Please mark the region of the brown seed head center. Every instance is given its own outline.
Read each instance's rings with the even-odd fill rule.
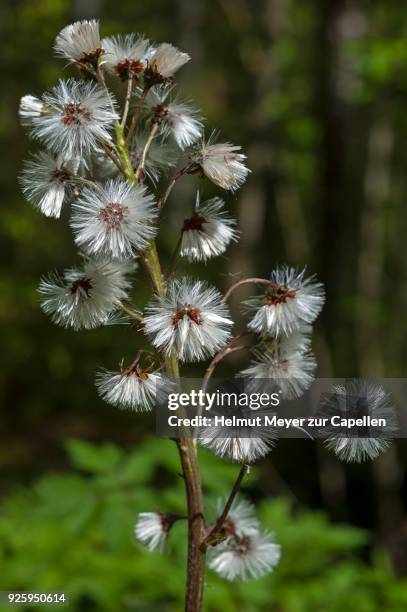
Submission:
[[[203,225],[206,221],[206,219],[197,213],[194,213],[194,214],[191,218],[187,219],[185,219],[182,228],[182,232],[195,230],[196,231],[202,231],[203,229]]]
[[[110,203],[101,210],[98,216],[99,220],[103,222],[109,230],[114,229],[118,229],[122,224],[128,215],[129,210],[127,206],[119,203]]]
[[[122,81],[124,81],[130,78],[138,77],[141,72],[143,71],[144,67],[144,63],[139,60],[132,60],[126,59],[118,63],[115,67],[116,72]]]
[[[190,318],[188,319],[198,325],[202,325],[202,318],[199,310],[190,305],[185,306],[185,307],[178,309],[174,316],[172,320],[174,327],[177,327],[179,322],[185,317]]]
[[[86,53],[83,53],[79,61],[84,63],[97,64],[98,61],[100,57],[104,52],[104,50],[100,48],[98,48],[94,50]]]
[[[147,380],[149,377],[149,373],[145,370],[144,370],[137,364],[136,366],[130,367],[126,370],[123,372],[123,376],[135,376],[143,380]]]
[[[266,295],[266,305],[274,305],[284,303],[291,299],[294,299],[296,296],[296,290],[290,290],[287,285],[278,285],[273,283],[267,290]]]
[[[73,282],[69,289],[70,293],[73,295],[77,293],[78,291],[83,292],[85,293],[88,298],[90,294],[90,291],[93,287],[91,281],[91,279],[87,277],[83,277]]]
[[[89,122],[91,119],[91,113],[80,104],[69,103],[65,105],[65,111],[62,120],[64,124],[69,126],[74,125],[81,125],[85,122]]]
[[[52,178],[61,183],[63,183],[69,180],[70,180],[70,176],[69,172],[64,169],[60,169],[56,168],[51,174]]]
[[[236,534],[231,543],[231,545],[235,553],[240,556],[243,556],[250,552],[252,545],[251,538],[246,535],[238,536]]]
[[[158,104],[152,108],[152,110],[155,116],[155,120],[159,122],[163,121],[168,116],[169,112],[167,107],[161,104]]]

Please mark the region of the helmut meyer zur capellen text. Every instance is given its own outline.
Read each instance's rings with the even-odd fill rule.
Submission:
[[[369,415],[365,415],[358,418],[336,414],[329,417],[321,416],[291,417],[284,417],[267,412],[251,416],[244,416],[217,414],[209,414],[210,411],[215,409],[219,411],[223,408],[233,407],[247,408],[254,411],[261,409],[266,410],[280,405],[280,393],[229,393],[217,391],[213,393],[193,390],[189,392],[177,393],[169,393],[167,400],[167,406],[170,411],[176,411],[180,408],[194,407],[206,412],[206,414],[197,414],[193,416],[170,414],[168,418],[169,427],[240,427],[261,428],[268,427],[288,429],[295,428],[314,428],[333,427],[351,429],[359,427],[378,427],[385,428],[387,424],[385,418],[376,418]]]

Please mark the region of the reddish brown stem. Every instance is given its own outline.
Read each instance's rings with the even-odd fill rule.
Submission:
[[[245,284],[256,284],[271,285],[272,281],[262,278],[247,278],[245,279],[241,279],[231,286],[225,294],[222,301],[227,302],[230,297],[237,288]]]
[[[205,537],[201,545],[201,549],[205,550],[207,545],[211,543],[216,543],[218,535],[221,531],[224,524],[229,514],[231,508],[238,492],[243,479],[249,470],[249,466],[245,464],[242,465],[236,480],[222,512],[213,526]]]
[[[225,347],[218,353],[214,357],[207,368],[203,379],[202,386],[202,390],[205,392],[210,379],[216,367],[226,356],[230,354],[249,347],[244,345],[232,346],[230,345],[243,337],[243,336],[247,334],[240,334],[240,335],[233,337]]]
[[[186,492],[188,516],[188,552],[187,575],[187,589],[185,603],[185,612],[200,612],[202,608],[204,583],[205,559],[205,550],[201,550],[201,543],[203,539],[205,526],[204,522],[203,507],[202,488],[200,474],[197,460],[195,447],[191,438],[181,438],[177,442],[182,468]]]
[[[160,199],[158,203],[158,209],[162,209],[167,201],[178,179],[182,177],[183,175],[196,172],[199,167],[196,163],[192,163],[177,171],[173,176],[164,194]]]

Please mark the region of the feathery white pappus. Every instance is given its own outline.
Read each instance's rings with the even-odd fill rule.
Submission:
[[[32,204],[46,216],[49,217],[59,218],[63,204],[72,192],[72,180],[75,175],[75,171],[77,167],[77,160],[66,160],[60,157],[56,157],[44,151],[41,151],[34,155],[32,159],[25,162],[23,171],[20,178],[22,190],[28,201]]]
[[[238,233],[235,228],[237,222],[227,214],[224,209],[224,201],[216,197],[200,204],[198,192],[195,210],[192,216],[184,221],[182,229],[182,234],[180,251],[180,255],[188,258],[193,261],[205,261],[210,258],[224,253],[231,241],[236,241],[238,237]]]
[[[321,429],[320,436],[326,438],[324,443],[328,449],[333,451],[341,460],[359,463],[369,460],[374,460],[391,445],[392,439],[398,429],[397,419],[390,394],[380,385],[369,381],[356,379],[347,381],[343,384],[335,385],[332,389],[331,393],[327,394],[317,416],[330,418],[334,416],[347,419],[361,419],[368,416],[370,421],[374,419],[383,419],[386,427],[369,425],[369,427],[357,426],[349,430],[350,435],[347,437],[343,427],[334,427],[331,423]]]
[[[190,60],[190,56],[168,43],[162,43],[157,48],[153,49],[149,58],[148,65],[145,71],[145,78],[147,83],[152,84],[168,81],[182,66]]]
[[[40,281],[39,290],[42,297],[41,305],[44,312],[49,315],[55,324],[76,330],[83,329],[91,329],[109,322],[109,318],[114,311],[127,296],[130,285],[127,275],[135,269],[135,264],[86,260],[82,269],[71,268],[65,271],[62,278],[58,273],[51,273]]]
[[[151,89],[147,98],[146,102],[152,113],[156,122],[160,125],[160,131],[164,138],[172,135],[178,147],[182,150],[190,146],[202,137],[203,127],[203,122],[202,117],[199,111],[191,105],[170,97],[174,87],[160,87]]]
[[[134,528],[134,533],[137,540],[151,551],[156,551],[163,552],[167,538],[168,532],[171,525],[167,519],[165,514],[154,512],[144,512],[139,513],[137,522]]]
[[[269,572],[276,566],[280,559],[281,554],[281,550],[279,545],[275,543],[273,534],[257,532],[249,534],[247,533],[236,534],[228,538],[213,548],[209,550],[209,567],[221,576],[229,581],[255,579],[260,577]]]
[[[62,154],[68,158],[78,155],[82,156],[100,150],[99,142],[111,142],[110,132],[118,115],[112,110],[112,100],[107,93],[96,84],[70,79],[66,81],[60,80],[58,85],[42,96],[43,108],[41,113],[31,117],[32,134],[56,154]]]
[[[145,332],[151,339],[154,346],[169,356],[174,350],[181,361],[199,361],[214,354],[224,346],[230,337],[230,332],[233,322],[230,318],[228,307],[222,301],[222,296],[218,290],[202,281],[197,281],[184,277],[169,282],[165,296],[156,299],[147,306],[144,318]]]
[[[130,79],[128,78],[136,79],[143,73],[149,52],[149,41],[136,34],[132,33],[125,35],[121,35],[103,38],[102,42],[102,46],[104,50],[103,63],[109,73],[119,77],[123,81]]]
[[[122,372],[112,372],[105,370],[98,372],[96,379],[96,385],[99,395],[107,402],[120,408],[126,408],[138,411],[149,411],[154,407],[157,398],[158,388],[165,383],[166,379],[159,371],[150,371],[143,369],[137,364],[128,368]]]
[[[233,192],[240,188],[245,181],[250,171],[245,164],[246,155],[240,152],[242,147],[226,143],[215,143],[215,133],[207,141],[203,140],[195,149],[190,152],[190,157],[195,163],[199,165],[204,175],[219,187]]]
[[[259,459],[267,455],[272,449],[276,440],[276,436],[274,431],[271,427],[257,428],[256,430],[257,436],[246,427],[225,428],[220,426],[213,425],[200,429],[198,437],[199,444],[209,450],[217,456],[238,463],[253,464]]]
[[[256,348],[253,352],[255,358],[246,369],[239,374],[247,379],[260,379],[260,387],[263,383],[266,387],[271,385],[281,392],[281,398],[287,400],[299,397],[312,385],[317,364],[314,356],[308,349],[310,342],[309,336],[294,332],[291,336],[283,336],[269,341],[266,345],[264,351]],[[253,387],[258,390],[258,385],[253,380]]]
[[[153,197],[144,186],[134,185],[123,179],[114,179],[106,182],[103,186],[98,185],[97,189],[85,188],[78,199],[72,204],[72,212],[71,225],[75,235],[75,241],[78,246],[83,248],[88,255],[97,256],[108,256],[116,260],[122,260],[132,258],[136,253],[144,250],[157,231],[153,224],[157,213]]]
[[[63,28],[56,38],[54,48],[56,55],[66,58],[73,62],[96,62],[103,52],[99,32],[99,22],[96,20],[85,20],[78,21]]]
[[[270,285],[266,286],[263,295],[248,300],[243,304],[246,312],[254,315],[248,324],[248,328],[254,332],[273,336],[288,335],[300,329],[301,325],[312,323],[321,311],[325,298],[323,284],[316,281],[315,276],[305,278],[305,267],[302,271],[282,265],[271,272]]]
[[[40,117],[44,110],[44,105],[42,101],[38,98],[34,96],[28,94],[21,97],[20,101],[19,110],[19,114],[21,121],[23,125],[32,125],[32,119],[36,117]]]

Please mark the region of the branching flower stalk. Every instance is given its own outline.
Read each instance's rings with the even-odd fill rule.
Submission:
[[[312,383],[316,363],[310,351],[311,326],[324,304],[323,286],[303,271],[285,266],[274,268],[269,278],[241,278],[223,294],[205,282],[177,275],[177,260],[182,257],[191,265],[223,254],[240,235],[221,197],[202,202],[199,194],[174,239],[174,255],[166,270],[162,267],[156,241],[160,223],[160,210],[166,204],[177,181],[197,173],[225,191],[234,192],[242,186],[250,172],[240,146],[219,142],[214,131],[205,139],[203,120],[197,109],[173,96],[176,73],[191,57],[168,43],[153,45],[143,37],[133,34],[101,39],[97,20],[77,22],[63,29],[56,39],[55,51],[78,69],[80,78],[62,80],[40,98],[28,94],[20,100],[20,118],[44,148],[25,164],[21,177],[22,190],[31,204],[48,217],[59,218],[63,207],[71,206],[70,225],[83,262],[80,266],[44,277],[39,285],[43,310],[56,324],[76,331],[130,321],[133,330],[149,339],[152,349],[136,351],[118,371],[102,370],[95,376],[99,395],[111,405],[136,411],[146,411],[155,408],[159,384],[180,381],[180,364],[207,361],[201,386],[205,390],[218,364],[231,353],[251,348],[255,359],[238,375],[253,380],[267,378],[289,398],[300,396]],[[255,579],[272,570],[279,560],[280,548],[272,534],[262,531],[251,504],[237,498],[239,488],[252,463],[269,453],[275,442],[274,432],[249,436],[238,429],[228,437],[216,428],[199,430],[196,439],[182,433],[176,440],[186,492],[188,532],[188,556],[185,606],[186,612],[199,612],[202,608],[206,556],[211,569],[227,580]],[[213,521],[205,513],[197,449],[201,444],[222,458],[240,464],[235,485]],[[141,513],[134,529],[137,540],[151,551],[163,551],[174,523],[184,517],[161,511]],[[235,333],[228,300],[240,286],[251,283],[256,294],[242,305],[248,317],[246,329]],[[354,461],[378,453],[388,445],[348,443],[343,439],[328,442],[334,451]],[[145,268],[152,288],[151,300],[144,309],[132,300],[132,279],[140,261]],[[109,86],[111,79],[122,83],[122,111]],[[386,397],[369,389],[379,412]],[[169,169],[173,178],[164,180]]]

